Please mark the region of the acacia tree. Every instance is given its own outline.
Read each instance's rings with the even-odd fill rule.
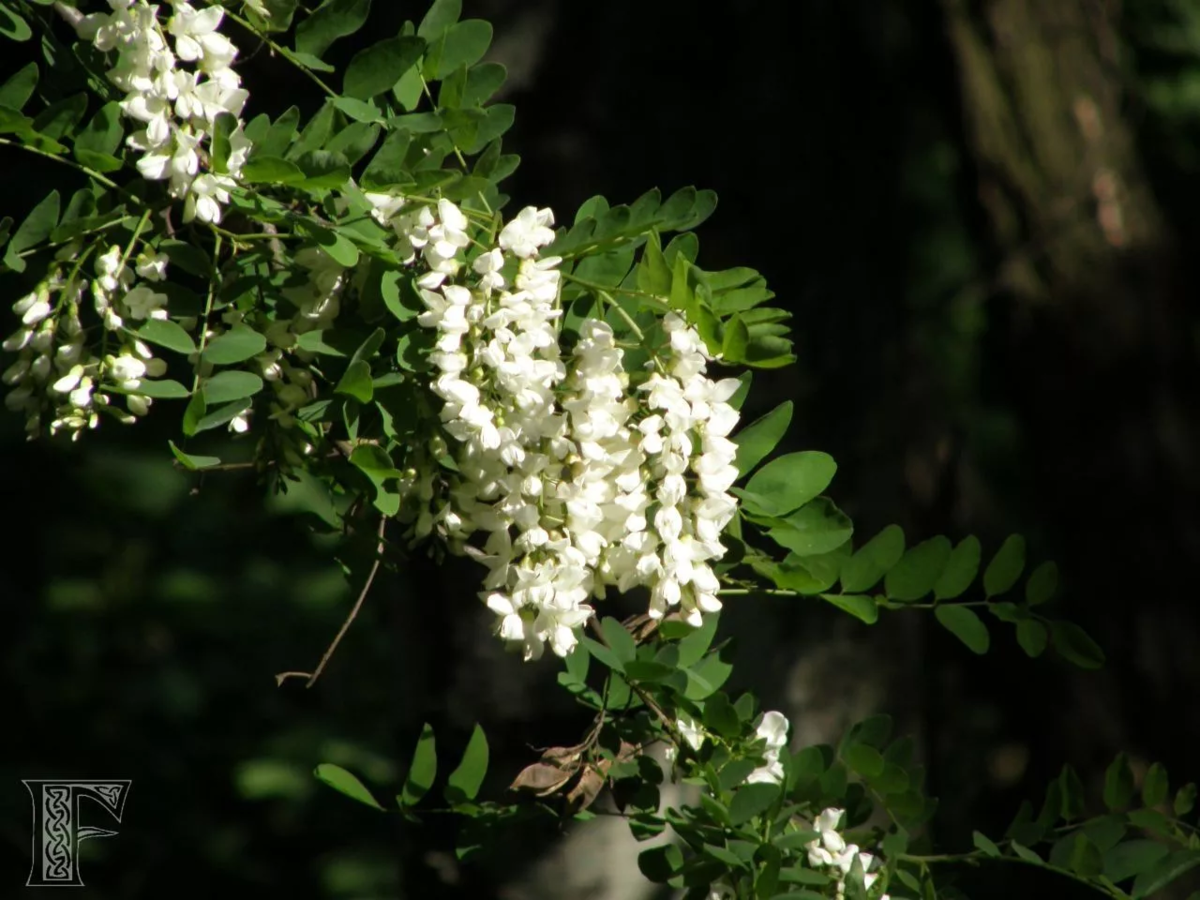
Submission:
[[[935,812],[909,738],[894,738],[886,715],[857,723],[837,745],[790,748],[787,717],[722,690],[732,671],[727,642],[713,643],[722,605],[764,594],[818,597],[871,625],[892,609],[927,609],[973,653],[989,650],[992,621],[1011,626],[1022,649],[1094,669],[1104,656],[1082,629],[1048,615],[1058,576],[1051,562],[1026,571],[1024,540],[1013,535],[983,564],[978,540],[935,537],[910,546],[895,525],[855,546],[851,521],[826,494],[837,466],[821,451],[772,455],[791,423],[791,402],[746,425],[738,415],[755,371],[793,363],[786,313],[754,269],[704,270],[694,230],[716,209],[712,192],[687,188],[665,199],[654,190],[624,206],[592,197],[560,228],[552,210],[530,206],[508,215],[501,185],[519,161],[501,148],[515,109],[491,101],[506,72],[484,58],[492,33],[486,21],[461,20],[459,0],[437,0],[421,21],[359,52],[341,72],[321,60],[331,45],[369,25],[370,0],[329,0],[307,14],[292,0],[197,6],[184,1],[110,0],[105,7],[19,0],[3,9],[3,34],[17,42],[39,35],[48,65],[22,67],[0,87],[0,144],[56,162],[62,178],[20,222],[0,220],[0,248],[19,323],[6,341],[6,407],[24,418],[30,438],[103,439],[104,431],[159,413],[180,415],[180,437],[166,448],[187,473],[253,467],[266,487],[283,491],[302,475],[322,483],[332,502],[346,576],[359,587],[348,628],[380,569],[419,555],[472,559],[497,635],[531,665],[560,664],[559,685],[594,714],[592,727],[531,759],[502,798],[481,799],[489,746],[479,726],[432,803],[439,762],[432,728],[424,728],[400,793],[386,805],[350,771],[319,763],[315,777],[361,803],[418,821],[433,809],[462,817],[458,854],[467,859],[505,824],[540,815],[587,820],[598,802],[626,818],[639,841],[662,836],[638,857],[644,875],[698,897],[936,897],[940,864],[1017,862],[1060,873],[1116,898],[1150,896],[1200,862],[1191,784],[1169,797],[1166,771],[1152,767],[1138,797],[1124,756],[1110,766],[1100,816],[1086,817],[1082,785],[1070,767],[995,840],[975,832],[972,853],[937,854],[921,828]],[[265,46],[322,98],[316,114],[257,114],[237,68],[242,43]],[[666,779],[698,787],[698,804],[663,809],[658,788]],[[603,611],[612,594],[642,596],[647,611],[622,622]],[[240,459],[211,456],[220,429],[239,435]],[[312,671],[281,674],[316,681],[342,634]],[[648,752],[665,744],[668,771]]]

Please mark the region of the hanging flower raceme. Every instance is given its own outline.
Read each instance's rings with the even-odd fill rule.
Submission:
[[[0,378],[12,388],[4,402],[9,409],[25,413],[27,432],[31,438],[39,433],[48,413],[50,434],[65,430],[76,440],[84,429],[97,428],[101,412],[127,424],[148,413],[152,399],[139,392],[143,379],[161,376],[166,372],[166,362],[155,357],[146,343],[132,335],[125,326],[142,324],[145,319],[165,319],[167,296],[153,287],[167,277],[167,256],[148,249],[130,261],[127,249],[114,244],[96,256],[90,281],[77,265],[65,279],[60,268],[54,268],[35,290],[12,305],[21,320],[21,327],[4,341],[3,348],[18,355]],[[86,343],[80,312],[88,288],[106,337],[105,350],[98,353]],[[125,410],[115,405],[109,391],[125,395]]]
[[[77,33],[100,51],[113,55],[114,63],[105,74],[126,95],[119,105],[124,114],[142,126],[127,138],[128,146],[142,153],[135,166],[146,180],[166,180],[171,197],[184,200],[183,221],[221,222],[222,209],[251,148],[239,117],[249,95],[231,66],[238,53],[236,46],[218,30],[225,14],[219,5],[198,9],[183,0],[168,0],[163,4],[140,0],[108,0],[112,13],[92,13],[76,21]],[[213,171],[213,137],[218,127],[218,118],[228,113],[236,122],[227,135],[228,151],[221,172]],[[159,21],[164,5],[169,15]]]
[[[673,313],[663,323],[667,343],[649,364],[653,371],[634,389],[612,326],[597,318],[584,319],[569,355],[561,347],[558,257],[541,258],[541,249],[554,240],[552,211],[527,207],[500,230],[496,246],[483,248],[467,265],[467,218],[450,200],[406,212],[404,202],[385,194],[370,194],[374,218],[395,231],[407,263],[427,270],[416,278],[426,310],[417,321],[437,333],[431,358],[437,373],[430,387],[443,402],[440,416],[444,430],[457,444],[457,470],[445,501],[425,508],[414,529],[418,538],[437,532],[488,567],[481,598],[499,617],[498,632],[506,639],[523,643],[526,659],[540,656],[547,641],[557,655],[567,655],[578,641],[574,633],[592,614],[591,600],[603,598],[608,588],[649,587],[653,618],[678,607],[691,624],[700,625],[703,613],[719,611],[718,580],[710,565],[725,553],[719,536],[737,508],[728,490],[737,475],[734,444],[727,438],[739,417],[728,401],[739,384],[734,378],[714,383],[705,376],[710,356],[696,330]],[[476,532],[487,533],[481,549],[465,542]],[[503,273],[516,271],[510,285]]]

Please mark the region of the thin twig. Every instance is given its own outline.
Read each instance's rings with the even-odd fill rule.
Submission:
[[[307,677],[306,688],[311,688],[320,676],[359,612],[369,592],[381,564],[384,547],[384,535],[387,518],[382,515],[377,532],[378,542],[376,556],[360,594],[337,634],[330,644],[313,673],[295,672],[280,673],[276,676],[277,684],[281,685],[290,677]]]
[[[658,717],[675,742],[679,744],[679,734],[674,720],[669,717],[653,697],[643,688],[631,680],[626,679],[631,689]],[[589,619],[589,626],[596,636],[599,643],[611,649],[595,617]]]

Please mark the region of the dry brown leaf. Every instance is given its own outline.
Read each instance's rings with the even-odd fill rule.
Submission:
[[[587,767],[577,783],[567,794],[567,802],[570,808],[576,812],[586,810],[595,800],[605,784],[605,777],[594,768]]]
[[[513,790],[525,790],[530,791],[540,796],[546,796],[557,791],[567,783],[575,774],[575,767],[565,769],[558,766],[539,762],[528,766],[520,772],[508,789]]]
[[[581,757],[583,749],[583,744],[571,747],[550,747],[543,751],[541,759],[546,762],[561,766],[577,764]]]

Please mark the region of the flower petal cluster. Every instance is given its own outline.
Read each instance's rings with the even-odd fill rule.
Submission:
[[[783,764],[780,760],[780,752],[786,747],[789,722],[782,712],[772,711],[765,713],[756,731],[756,737],[766,742],[765,760],[764,765],[757,768],[747,777],[746,783],[764,783],[781,784],[784,776]]]
[[[590,601],[604,598],[607,589],[650,588],[650,616],[660,618],[675,608],[697,627],[704,613],[719,611],[718,580],[710,565],[725,553],[719,536],[737,508],[728,490],[736,477],[735,446],[728,436],[739,416],[728,402],[738,384],[735,379],[713,382],[705,375],[710,356],[695,329],[674,313],[663,321],[664,341],[635,387],[611,325],[598,318],[584,319],[569,353],[562,347],[559,258],[540,255],[554,237],[552,211],[528,206],[502,227],[495,243],[468,259],[467,215],[447,199],[412,210],[388,195],[368,195],[376,220],[395,231],[407,262],[427,270],[416,279],[425,308],[417,322],[434,333],[432,392],[442,400],[441,427],[457,444],[454,460],[459,474],[439,507],[429,473],[418,489],[427,505],[415,526],[418,538],[436,531],[488,567],[481,598],[498,615],[500,636],[523,644],[526,659],[539,658],[546,643],[561,657],[573,650],[577,629],[594,614]],[[486,534],[481,548],[466,543],[475,532]]]
[[[149,346],[124,330],[127,323],[166,318],[166,296],[153,288],[167,277],[167,257],[147,248],[132,262],[123,248],[114,244],[97,256],[90,285],[95,309],[106,332],[114,333],[110,351],[99,356],[86,345],[80,315],[87,280],[77,268],[67,280],[56,267],[34,291],[15,302],[13,309],[21,318],[21,326],[3,342],[3,348],[18,355],[0,378],[12,388],[4,402],[9,409],[26,414],[26,429],[31,439],[40,432],[46,411],[51,411],[50,434],[65,430],[76,440],[85,428],[96,428],[101,411],[127,424],[148,413],[153,400],[138,391],[143,379],[165,375],[165,361],[155,358]],[[117,408],[105,389],[124,394],[127,410]]]
[[[198,9],[185,0],[166,0],[165,5],[142,0],[107,0],[112,12],[88,14],[76,23],[77,34],[101,51],[115,53],[115,62],[106,74],[110,81],[126,94],[120,105],[123,114],[141,125],[125,142],[142,154],[136,164],[141,175],[148,180],[166,180],[171,196],[185,201],[183,221],[220,222],[224,205],[251,148],[240,119],[228,135],[229,150],[224,172],[212,171],[213,134],[222,113],[239,118],[248,96],[232,66],[239,50],[219,29],[225,10],[216,5]],[[171,9],[164,23],[158,17],[164,5]]]
[[[837,898],[843,898],[845,891],[845,880],[857,859],[861,865],[864,876],[864,886],[869,891],[879,878],[879,872],[869,871],[875,860],[874,855],[861,850],[856,844],[847,844],[837,827],[845,811],[831,807],[823,811],[813,823],[813,827],[821,836],[805,846],[810,866],[819,869],[830,869],[837,877]],[[888,894],[883,894],[878,900],[888,900]]]

